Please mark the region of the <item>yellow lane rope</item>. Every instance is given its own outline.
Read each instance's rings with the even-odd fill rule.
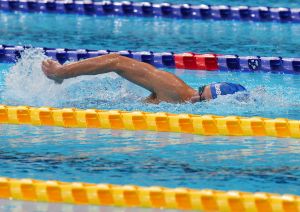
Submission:
[[[227,116],[227,117],[211,115],[172,114],[162,112],[156,113],[141,112],[141,111],[134,112],[118,111],[114,110],[108,111],[92,109],[85,110],[70,108],[59,109],[55,108],[43,107],[38,108],[26,106],[10,106],[0,105],[0,124],[29,124],[34,125],[86,128],[101,128],[116,129],[139,130],[146,130],[166,132],[174,132],[189,133],[203,135],[216,135],[239,136],[263,136],[286,137],[300,138],[300,120],[290,120],[282,118],[271,119],[259,117],[251,117],[251,118],[235,116]]]
[[[265,193],[253,193],[234,191],[198,190],[183,188],[175,188],[175,189],[160,187],[142,187],[131,185],[92,184],[76,182],[71,183],[55,181],[43,181],[31,179],[22,179],[0,178],[0,198],[5,199],[9,199],[29,201],[54,202],[63,203],[101,205],[106,206],[135,207],[162,208],[188,210],[239,212],[267,212],[272,211],[281,212],[293,212],[300,211],[300,196],[284,194],[284,195]]]

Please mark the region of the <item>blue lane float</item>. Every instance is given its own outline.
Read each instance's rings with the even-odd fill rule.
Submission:
[[[258,21],[265,21],[288,22],[300,23],[300,8],[288,8],[262,7],[239,6],[217,5],[207,5],[203,4],[199,5],[183,4],[156,3],[146,2],[136,2],[124,1],[120,2],[106,1],[95,2],[91,1],[87,1],[41,0],[0,0],[0,10],[11,11],[34,12],[60,13],[67,14],[97,15],[101,16],[106,15],[135,16],[150,17],[186,18],[184,19],[201,19],[224,20]]]
[[[141,51],[141,52],[126,50],[122,51],[104,50],[97,50],[79,49],[57,48],[37,47],[34,49],[38,49],[44,52],[46,56],[48,56],[60,62],[60,63],[64,63],[67,61],[76,61],[80,60],[99,56],[114,53],[120,54],[120,55],[135,59],[139,61],[151,64],[156,67],[160,67],[175,68],[174,53],[172,52],[162,52],[158,53],[150,51]],[[22,52],[25,50],[34,47],[28,46],[0,45],[0,63],[15,63],[20,57]]]
[[[34,49],[38,49],[44,52],[48,56],[62,63],[69,61],[76,61],[108,54],[115,53],[147,63],[159,68],[171,68],[197,70],[218,71],[231,71],[254,72],[259,71],[277,73],[297,74],[300,73],[300,58],[265,57],[255,56],[245,56],[231,55],[211,54],[185,53],[163,52],[159,53],[150,51],[141,51],[139,52],[127,50],[122,51],[104,50],[73,49],[61,48],[57,48],[37,47]],[[0,45],[0,62],[5,63],[15,63],[21,57],[21,53],[25,50],[34,47],[24,46]]]

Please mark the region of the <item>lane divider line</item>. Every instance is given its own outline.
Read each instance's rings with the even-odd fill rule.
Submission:
[[[172,68],[193,70],[220,71],[231,71],[254,72],[260,71],[265,72],[292,74],[296,74],[300,73],[300,58],[265,57],[255,56],[222,55],[213,53],[205,54],[194,53],[190,52],[184,53],[164,52],[158,53],[150,51],[142,51],[138,52],[129,50],[120,51],[106,50],[71,49],[63,48],[58,48],[36,47],[36,49],[40,49],[48,56],[62,63],[69,61],[76,61],[88,58],[114,53],[118,54],[151,64],[159,68]],[[0,62],[5,63],[14,63],[19,59],[21,54],[24,50],[33,47],[25,46],[0,45]]]
[[[144,187],[133,185],[92,184],[91,183],[73,182],[46,181],[31,179],[16,179],[0,177],[0,199],[10,199],[27,201],[57,203],[81,204],[85,204],[106,206],[129,207],[157,208],[166,209],[190,210],[209,211],[247,212],[254,211],[268,211],[285,212],[300,211],[300,196],[286,194],[282,195],[262,192],[256,193],[233,191],[222,191],[207,189],[200,190],[184,188],[169,188],[154,186],[148,187]]]
[[[23,124],[39,126],[53,126],[73,128],[99,128],[125,130],[143,130],[163,132],[169,132],[186,133],[210,136],[267,136],[291,138],[300,138],[300,121],[281,118],[271,119],[260,117],[249,117],[205,115],[179,114],[172,114],[164,112],[153,113],[140,111],[130,112],[115,110],[104,110],[90,109],[84,110],[72,108],[65,108],[61,109],[46,107],[12,106],[0,105],[0,124]]]

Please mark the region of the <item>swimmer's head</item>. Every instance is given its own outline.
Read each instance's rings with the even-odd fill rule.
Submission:
[[[199,87],[198,92],[193,98],[192,96],[191,102],[206,101],[206,100],[215,99],[219,96],[222,95],[226,95],[233,94],[237,92],[247,91],[246,90],[246,88],[239,84],[230,83],[226,82],[221,82],[217,83],[214,83],[207,85]]]
[[[246,88],[239,84],[230,83],[226,82],[221,82],[219,83],[214,83],[209,85],[211,93],[212,100],[213,99],[214,99],[221,95],[224,95],[233,94],[237,92],[247,91],[246,90]]]

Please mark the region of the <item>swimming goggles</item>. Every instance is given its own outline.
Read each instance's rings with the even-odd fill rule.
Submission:
[[[206,85],[199,87],[198,90],[199,97],[199,101],[205,101],[206,99],[202,97],[202,95],[206,86]]]

